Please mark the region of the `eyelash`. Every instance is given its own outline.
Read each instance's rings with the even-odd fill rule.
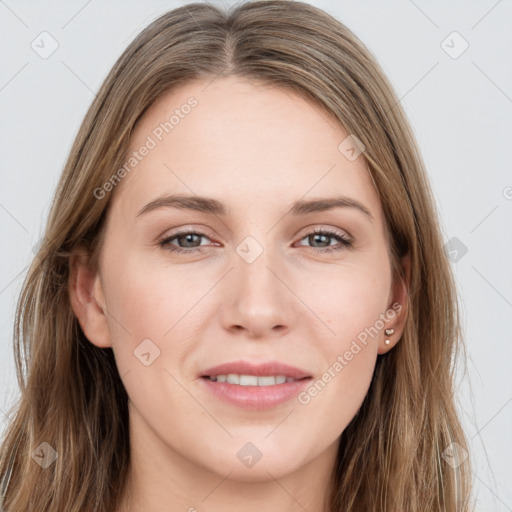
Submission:
[[[305,235],[302,239],[319,234],[324,235],[337,240],[341,244],[339,247],[333,248],[329,246],[325,248],[320,248],[309,247],[313,252],[320,253],[331,253],[336,252],[345,248],[351,248],[353,244],[352,240],[338,232],[326,229],[316,229],[313,231]],[[177,254],[184,253],[188,253],[201,252],[202,249],[198,247],[186,249],[187,248],[181,248],[171,245],[170,242],[175,239],[187,235],[197,235],[209,238],[205,233],[194,231],[181,231],[163,239],[158,242],[158,245],[165,249]]]

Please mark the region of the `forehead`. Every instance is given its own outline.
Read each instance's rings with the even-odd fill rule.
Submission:
[[[360,157],[351,162],[339,148],[350,134],[320,107],[290,90],[253,82],[237,77],[226,77],[209,82],[197,80],[167,92],[152,105],[140,120],[132,136],[127,158],[135,152],[140,153],[135,167],[115,190],[114,201],[122,206],[124,213],[133,216],[146,202],[168,192],[220,198],[234,214],[253,206],[260,213],[283,203],[291,204],[302,198],[341,195],[349,196],[366,205],[376,219],[380,219],[379,199],[365,161]],[[151,149],[141,151],[144,146]]]

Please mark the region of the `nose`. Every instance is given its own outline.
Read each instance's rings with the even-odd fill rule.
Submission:
[[[297,314],[300,303],[294,296],[287,281],[286,273],[278,263],[270,258],[270,253],[264,251],[255,261],[249,263],[236,256],[233,262],[234,267],[223,282],[226,299],[222,303],[221,320],[224,328],[235,333],[243,331],[249,339],[267,339],[273,336],[282,335],[289,331],[293,321]]]

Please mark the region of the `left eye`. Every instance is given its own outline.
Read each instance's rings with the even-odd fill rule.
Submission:
[[[347,236],[341,233],[335,231],[323,230],[316,230],[311,233],[305,236],[302,240],[307,239],[316,243],[323,243],[321,239],[329,239],[329,238],[337,240],[339,242],[339,246],[330,246],[328,243],[328,246],[323,248],[318,249],[313,247],[312,249],[316,252],[329,252],[338,251],[343,249],[352,247],[353,243],[351,239]]]
[[[167,250],[177,253],[190,253],[200,251],[201,244],[197,245],[192,245],[202,238],[209,238],[204,233],[192,231],[186,231],[175,234],[160,241],[159,245]],[[326,239],[334,239],[339,242],[339,246],[331,247],[328,243],[327,247],[315,248],[317,247],[309,247],[315,252],[330,252],[352,247],[353,241],[345,235],[334,231],[324,230],[316,230],[304,236],[301,240],[307,239],[311,242],[316,243],[324,243]],[[172,244],[173,240],[182,241],[186,244],[193,244],[186,247],[182,247]]]

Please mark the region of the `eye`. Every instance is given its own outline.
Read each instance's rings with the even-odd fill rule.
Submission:
[[[177,233],[158,242],[159,245],[167,250],[177,253],[191,253],[201,251],[200,246],[194,245],[199,240],[202,238],[208,238],[204,233],[193,231],[182,231]],[[184,241],[185,247],[183,248],[170,243],[175,240],[180,241]]]
[[[343,249],[352,247],[353,241],[347,236],[340,232],[324,229],[316,229],[311,233],[305,236],[302,240],[306,239],[313,243],[325,243],[326,239],[334,239],[339,242],[339,246],[333,246],[331,247],[328,243],[327,247],[320,248],[312,247],[313,252],[328,253],[338,251]]]
[[[159,241],[158,245],[165,249],[175,253],[190,253],[201,252],[201,238],[205,238],[209,239],[207,235],[198,231],[187,231],[185,230],[174,234]],[[313,252],[328,253],[352,247],[353,241],[347,236],[340,232],[324,229],[317,229],[305,236],[301,240],[307,239],[314,244],[318,243],[323,244],[329,239],[334,239],[339,242],[338,246],[331,247],[329,244],[325,247],[310,247]],[[176,241],[180,244],[184,244],[184,247],[171,243]]]

